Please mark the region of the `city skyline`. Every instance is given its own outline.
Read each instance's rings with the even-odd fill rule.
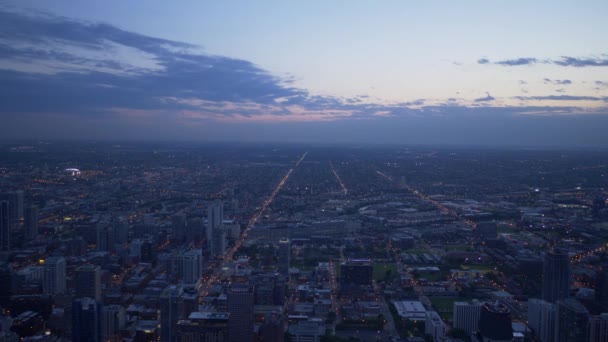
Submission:
[[[586,7],[571,1],[556,6],[550,2],[489,4],[479,2],[411,4],[401,2],[284,4],[279,2],[214,4],[189,2],[177,7],[161,2],[149,2],[145,6],[115,2],[76,7],[70,2],[9,1],[0,6],[0,77],[5,85],[0,110],[4,123],[0,132],[4,139],[176,140],[199,141],[314,142],[518,146],[608,146],[604,130],[608,125],[608,44],[601,38],[608,27],[604,19],[608,6],[601,2],[588,2]]]

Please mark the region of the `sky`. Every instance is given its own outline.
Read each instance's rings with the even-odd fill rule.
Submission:
[[[608,1],[421,1],[208,1],[119,1],[85,2],[73,0],[39,1],[0,1],[0,135],[0,139],[149,140],[467,145],[496,146],[608,146]]]

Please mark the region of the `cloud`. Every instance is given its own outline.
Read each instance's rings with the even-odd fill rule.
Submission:
[[[506,66],[515,66],[528,65],[535,64],[539,61],[535,58],[525,57],[524,58],[520,58],[507,60],[498,61],[493,64],[496,64]]]
[[[607,98],[598,97],[592,96],[584,96],[562,95],[548,95],[544,96],[517,96],[513,98],[520,100],[533,100],[542,101],[546,100],[557,101],[606,101]]]
[[[603,54],[601,58],[595,57],[589,57],[581,58],[566,56],[562,56],[558,59],[546,59],[542,60],[532,57],[523,57],[493,62],[486,58],[479,59],[477,64],[495,64],[505,66],[517,66],[539,64],[551,64],[560,66],[571,67],[603,67],[608,66],[608,54]]]
[[[474,102],[486,102],[495,100],[495,98],[491,96],[489,92],[486,92],[486,96],[481,98],[478,98],[474,99]]]
[[[572,81],[568,79],[565,79],[561,80],[557,79],[553,80],[548,78],[544,78],[543,81],[545,84],[562,85],[568,85],[572,84]]]
[[[606,54],[604,58],[579,58],[564,56],[562,56],[560,60],[556,60],[552,61],[554,64],[562,66],[581,67],[601,67],[608,66],[608,59]]]

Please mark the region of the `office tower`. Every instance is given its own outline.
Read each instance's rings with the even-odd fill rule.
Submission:
[[[530,328],[534,331],[535,335],[542,341],[554,341],[556,310],[555,304],[539,299],[532,298],[528,300],[528,320]]]
[[[112,221],[113,239],[114,243],[123,246],[128,243],[128,223],[127,219],[123,216],[117,216]]]
[[[11,219],[11,224],[13,224],[20,220],[23,216],[24,198],[24,192],[20,190],[18,191],[0,193],[0,201],[9,201],[9,215]]]
[[[161,342],[175,342],[177,335],[177,323],[182,318],[183,308],[183,287],[180,285],[170,285],[161,292],[160,299],[160,310],[161,332]]]
[[[552,302],[569,297],[570,281],[570,261],[567,253],[556,250],[545,253],[543,267],[543,276],[542,299]]]
[[[595,297],[597,304],[599,304],[603,310],[608,310],[608,265],[605,264],[598,268],[596,275],[596,284]]]
[[[572,298],[565,298],[567,299],[558,300],[556,304],[557,308],[556,316],[555,339],[556,342],[568,342],[589,341],[589,313],[585,307],[577,300]]]
[[[77,342],[102,342],[101,329],[101,306],[98,302],[91,298],[86,297],[84,298],[78,298],[73,301],[72,310],[72,341]]]
[[[281,238],[279,241],[279,272],[285,276],[289,276],[290,258],[290,240],[287,238]]]
[[[470,302],[454,302],[453,309],[453,327],[463,330],[469,335],[473,333],[478,330],[478,326],[481,310],[483,303],[476,301]]]
[[[26,239],[30,240],[35,239],[38,235],[38,208],[35,206],[29,206],[25,208],[24,217],[24,221],[25,235]]]
[[[224,312],[193,312],[188,317],[188,319],[180,320],[177,325],[177,342],[206,342],[211,341],[224,342],[228,341],[228,324],[229,314]]]
[[[265,315],[264,323],[259,327],[259,342],[283,342],[285,334],[285,323],[282,315],[278,312],[273,312]]]
[[[121,330],[125,329],[126,320],[126,316],[125,309],[120,305],[109,305],[102,308],[101,324],[102,322],[101,335],[104,342],[120,342],[122,339],[121,334]]]
[[[494,342],[501,341],[511,341],[513,337],[511,314],[510,310],[504,305],[495,301],[494,303],[486,303],[482,305],[480,315],[478,327],[478,331],[483,341],[490,341]]]
[[[9,201],[3,199],[0,203],[0,251],[6,251],[10,250],[10,230],[11,226],[10,207]]]
[[[223,256],[226,248],[225,235],[223,227],[223,203],[219,201],[208,207],[206,235],[207,239],[207,247],[211,257]]]
[[[232,284],[228,290],[227,298],[228,302],[228,311],[230,315],[228,320],[229,334],[229,342],[252,342],[253,336],[254,308],[254,286],[247,284]]]
[[[591,317],[589,324],[589,342],[608,342],[608,313],[603,313],[602,315],[596,316]]]
[[[373,266],[370,260],[366,259],[360,259],[354,260],[355,259],[342,263],[340,271],[341,273],[340,282],[342,286],[353,285],[372,285],[373,277]]]
[[[66,262],[65,258],[61,257],[49,257],[44,261],[43,270],[44,268],[43,283],[43,287],[44,293],[52,295],[58,294],[65,293],[66,289]]]
[[[112,251],[114,248],[114,239],[115,235],[112,227],[107,225],[106,223],[99,223],[96,228],[96,246],[97,250],[102,251]]]
[[[96,266],[90,264],[86,264],[76,269],[75,280],[75,298],[87,297],[92,298],[97,301],[101,299],[100,268]]]

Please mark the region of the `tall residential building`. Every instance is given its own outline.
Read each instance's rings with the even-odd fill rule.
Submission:
[[[427,311],[427,316],[425,322],[425,334],[432,336],[434,341],[442,341],[446,334],[447,330],[446,326],[439,315],[436,311]]]
[[[289,275],[290,259],[290,240],[287,238],[281,238],[279,241],[279,272],[287,277]]]
[[[596,316],[591,317],[589,324],[589,342],[608,342],[608,313],[603,313],[602,315]]]
[[[125,329],[126,319],[126,313],[124,307],[120,305],[110,305],[102,307],[101,313],[102,311],[101,320],[102,325],[101,328],[101,335],[104,342],[118,342],[122,341],[121,330]]]
[[[476,301],[471,302],[454,302],[453,309],[453,327],[459,329],[463,330],[469,335],[475,332],[478,328],[478,326],[481,310],[483,303]]]
[[[511,316],[511,312],[505,305],[498,302],[494,302],[492,303],[487,303],[483,304],[481,309],[478,328],[478,331],[484,341],[490,341],[494,342],[501,341],[511,341],[513,338],[513,333]]]
[[[232,284],[228,290],[227,296],[229,317],[228,323],[229,331],[229,342],[252,342],[253,338],[254,308],[254,286],[247,284]]]
[[[161,292],[160,301],[161,342],[173,342],[177,341],[177,323],[182,318],[183,308],[183,300],[182,296],[184,291],[182,285],[170,285]]]
[[[10,203],[6,200],[2,200],[0,203],[0,251],[6,251],[10,250],[10,233],[11,223],[12,219],[10,215]]]
[[[177,342],[206,342],[210,341],[219,342],[224,342],[228,341],[228,324],[229,314],[224,312],[192,312],[187,319],[178,321],[177,326]]]
[[[199,281],[202,274],[202,251],[199,249],[193,249],[191,250],[178,252],[171,257],[171,265],[170,269],[173,276],[183,283],[188,284],[193,284]]]
[[[101,329],[101,306],[98,302],[91,298],[86,297],[84,298],[78,298],[73,301],[72,310],[72,341],[77,342],[102,342]]]
[[[208,207],[207,216],[206,239],[207,237],[207,249],[212,257],[220,256],[224,254],[226,246],[225,241],[225,233],[223,227],[223,203],[219,201],[212,204]]]
[[[49,257],[44,261],[43,270],[44,268],[43,281],[43,289],[45,293],[52,295],[60,294],[65,293],[66,289],[66,262],[65,258],[61,257]]]
[[[555,302],[560,299],[564,299],[569,297],[570,283],[570,261],[567,253],[557,250],[546,252],[544,257],[543,268],[543,276],[542,299],[551,302]]]
[[[9,210],[10,210],[9,215],[11,219],[11,224],[16,222],[23,218],[24,208],[24,192],[20,190],[10,192],[0,193],[0,202],[5,200],[10,203]]]
[[[567,298],[562,300],[558,300],[556,304],[557,308],[556,316],[555,339],[556,342],[568,342],[589,341],[589,312],[579,301],[573,298]]]
[[[38,208],[32,205],[25,208],[24,217],[24,221],[25,235],[26,239],[30,240],[35,239],[38,235]]]
[[[76,269],[75,280],[75,298],[87,297],[95,299],[97,301],[101,301],[100,267],[89,264],[86,264]]]
[[[608,264],[604,264],[597,270],[596,279],[596,283],[595,298],[597,303],[601,306],[604,311],[608,310]]]
[[[530,327],[541,341],[547,341],[552,342],[554,339],[556,312],[556,307],[554,303],[551,303],[541,299],[532,298],[528,300],[528,322]]]

